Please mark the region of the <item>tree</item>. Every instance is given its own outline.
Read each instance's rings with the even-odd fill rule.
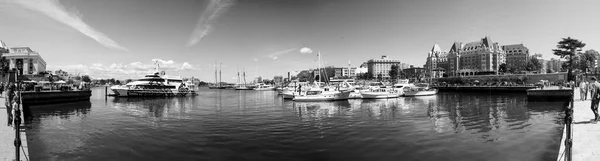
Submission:
[[[382,74],[380,72],[377,76],[377,80],[380,81],[382,81]]]
[[[126,79],[126,83],[129,83],[133,81],[132,79]]]
[[[115,84],[120,85],[122,83],[118,80],[116,80]]]
[[[577,56],[576,61],[577,59],[576,66],[577,66],[576,68],[581,70],[582,71],[586,71],[586,69],[594,67],[595,59],[596,61],[599,57],[600,59],[600,53],[592,49],[593,50],[588,50],[583,53],[579,53]]]
[[[540,71],[538,70],[542,69],[542,65],[543,65],[541,61],[536,57],[531,57],[527,63],[526,70],[529,71]]]
[[[81,78],[82,81],[85,82],[89,82],[87,83],[91,82],[91,80],[89,76],[87,75],[83,75]]]
[[[504,73],[508,72],[507,71],[506,63],[501,63],[503,64],[500,64],[499,68],[499,72]]]
[[[398,77],[398,73],[399,67],[398,65],[393,65],[392,64],[391,69],[388,74],[389,74],[390,78],[392,79],[396,79]]]
[[[107,83],[108,82],[104,79],[102,79],[98,82],[103,85]]]
[[[569,81],[573,81],[574,80],[574,76],[573,75],[572,70],[575,69],[574,62],[574,57],[575,57],[577,53],[575,52],[581,51],[581,50],[586,44],[576,39],[573,39],[569,37],[567,38],[562,38],[562,40],[558,42],[557,49],[553,49],[554,56],[555,55],[562,57],[561,58],[569,60],[565,63],[567,64],[566,66],[568,70],[568,76],[567,80]]]

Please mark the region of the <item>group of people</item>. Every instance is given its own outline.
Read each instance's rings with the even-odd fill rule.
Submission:
[[[590,77],[590,82],[586,81],[581,81],[579,85],[580,94],[580,100],[585,101],[583,100],[587,100],[588,93],[590,93],[591,101],[591,109],[595,116],[593,121],[596,122],[600,120],[600,117],[598,112],[598,108],[600,101],[600,83],[598,82],[596,77]]]
[[[18,96],[17,90],[17,86],[13,83],[8,83],[0,82],[0,97],[4,97],[6,101],[5,102],[5,106],[7,110],[8,119],[7,124],[8,126],[12,126],[13,120],[13,116],[15,116],[15,112],[17,112],[19,107],[17,103],[21,100]],[[5,95],[3,94],[6,93]]]

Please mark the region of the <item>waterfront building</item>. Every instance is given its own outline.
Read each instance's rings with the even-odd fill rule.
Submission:
[[[8,53],[9,51],[9,49],[4,42],[0,40],[0,54],[4,53]]]
[[[499,67],[499,65],[506,62],[505,57],[505,53],[502,49],[497,42],[492,42],[489,37],[484,37],[479,41],[471,42],[464,44],[459,42],[455,42],[452,46],[447,56],[449,66],[447,72],[449,75],[454,76],[478,75],[481,74],[497,74]]]
[[[368,72],[372,74],[373,78],[377,78],[377,77],[380,73],[383,79],[388,79],[390,78],[389,73],[390,70],[392,65],[397,65],[401,64],[400,60],[396,59],[389,59],[388,60],[387,55],[382,55],[381,59],[372,59],[368,61],[367,60],[367,64]]]
[[[546,70],[550,73],[559,72],[563,71],[562,68],[562,64],[565,62],[559,59],[551,58],[551,59],[547,61],[546,66]]]
[[[426,75],[429,77],[436,78],[440,78],[444,76],[445,72],[448,68],[447,52],[443,52],[439,46],[438,44],[435,44],[429,52],[427,58],[426,63],[424,67],[426,71]]]
[[[369,72],[368,71],[368,64],[369,63],[365,62],[362,64],[357,68],[356,67],[355,74],[355,75],[357,74],[361,74]]]
[[[506,54],[506,68],[509,73],[518,73],[525,72],[529,59],[529,49],[522,44],[514,44],[512,45],[506,45],[502,46],[502,50],[504,50]]]
[[[411,65],[409,68],[403,69],[402,68],[402,72],[406,75],[402,76],[403,77],[408,79],[412,82],[416,82],[423,81],[424,78],[425,80],[426,74],[426,69],[421,67],[415,67]]]
[[[2,54],[2,57],[9,61],[9,69],[15,68],[19,70],[19,74],[31,75],[35,75],[40,73],[46,71],[46,63],[43,58],[39,54],[39,53],[32,50],[28,47],[15,47],[10,49],[9,53]]]

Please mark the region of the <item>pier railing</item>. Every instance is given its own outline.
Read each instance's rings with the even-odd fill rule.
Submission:
[[[572,141],[573,131],[572,127],[573,119],[573,113],[574,105],[575,97],[574,99],[575,93],[575,88],[576,87],[572,86],[572,90],[571,99],[569,104],[565,110],[565,119],[564,117],[565,125],[565,129],[566,133],[564,145],[565,145],[565,149],[559,160],[571,161],[572,159]]]

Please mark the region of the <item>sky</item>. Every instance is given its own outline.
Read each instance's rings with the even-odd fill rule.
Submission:
[[[74,74],[89,75],[94,78],[136,79],[153,72],[158,61],[160,70],[165,70],[168,75],[199,78],[205,81],[214,81],[214,64],[220,64],[223,82],[236,82],[237,71],[245,70],[248,79],[258,76],[271,79],[274,75],[287,75],[287,71],[296,71],[316,67],[316,53],[320,52],[323,66],[357,66],[366,61],[386,55],[391,59],[398,59],[405,63],[421,66],[425,63],[428,52],[434,44],[439,44],[443,51],[448,51],[454,41],[465,42],[477,41],[486,36],[502,45],[523,44],[530,49],[530,53],[542,53],[545,59],[554,58],[551,51],[562,38],[571,37],[582,41],[588,45],[583,50],[592,49],[600,50],[600,0],[577,0],[573,1],[555,0],[456,0],[452,1],[440,0],[212,0],[0,0],[0,39],[10,47],[29,47],[40,54],[47,63],[47,69],[52,71],[61,69]]]

